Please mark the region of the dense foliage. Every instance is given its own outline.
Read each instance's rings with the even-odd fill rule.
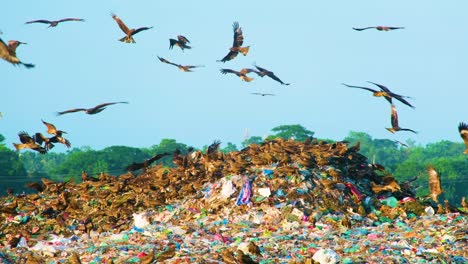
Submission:
[[[24,184],[33,180],[38,180],[42,177],[46,177],[56,180],[67,180],[71,178],[79,182],[82,171],[86,171],[89,175],[97,175],[103,172],[115,175],[126,173],[125,167],[133,162],[141,162],[157,154],[167,152],[174,152],[177,148],[183,153],[187,152],[189,148],[186,144],[180,143],[173,139],[163,139],[160,143],[147,148],[136,148],[124,146],[112,146],[98,151],[88,147],[75,148],[65,153],[50,152],[45,155],[30,151],[15,152],[0,144],[0,181],[4,193],[7,186],[19,191],[25,189]],[[370,163],[377,163],[385,166],[386,170],[394,175],[400,182],[418,177],[414,184],[420,197],[428,194],[428,188],[426,167],[430,164],[434,166],[440,174],[444,192],[441,199],[447,199],[453,204],[459,204],[462,196],[468,196],[468,156],[463,154],[464,144],[460,142],[441,141],[424,146],[416,145],[414,141],[409,140],[403,144],[399,142],[387,139],[374,139],[366,133],[353,131],[343,140],[352,145],[360,141],[360,153],[367,157]],[[315,133],[299,125],[282,125],[272,129],[273,133],[267,139],[278,137],[285,138],[292,138],[301,141],[312,138]],[[241,143],[242,148],[254,143],[262,143],[264,138],[257,136],[252,136]],[[220,151],[227,152],[238,150],[237,146],[230,142],[220,146]],[[170,155],[159,160],[166,166],[173,166]],[[0,143],[5,140],[0,134]],[[205,151],[209,144],[200,149]]]

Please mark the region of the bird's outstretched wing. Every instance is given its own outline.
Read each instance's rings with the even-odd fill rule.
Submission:
[[[350,85],[343,83],[342,84],[344,85],[351,88],[355,88],[364,89],[370,91],[374,93],[374,92],[378,92],[378,91],[367,87],[357,86]]]
[[[267,96],[275,96],[275,94],[265,93],[261,93],[253,92],[255,93],[250,93],[254,95]]]
[[[52,134],[56,135],[57,134],[57,130],[55,126],[54,125],[43,120],[41,120],[43,124],[47,127],[47,132],[48,134]]]
[[[220,72],[223,74],[231,73],[235,74],[239,74],[240,73],[236,71],[231,69],[220,69]]]
[[[170,43],[170,45],[169,49],[173,49],[173,46],[177,44],[179,42],[177,40],[173,39],[169,39]]]
[[[241,28],[240,27],[238,22],[234,22],[233,24],[234,38],[233,43],[233,47],[238,47],[242,46],[244,37],[243,38],[243,33]]]
[[[158,56],[158,58],[161,62],[176,66],[177,67],[181,66],[181,65],[174,63],[171,62],[166,59],[163,58]]]
[[[81,22],[85,21],[84,19],[76,18],[64,18],[59,20],[56,22],[60,22],[73,21],[81,21]]]
[[[37,23],[41,23],[48,24],[52,23],[52,21],[41,19],[37,20],[36,20],[25,22],[25,24]]]
[[[371,27],[357,28],[353,27],[352,29],[356,30],[357,31],[361,31],[369,29],[375,28],[377,27]]]
[[[237,51],[233,51],[231,50],[227,55],[220,60],[217,61],[224,62],[229,61],[233,59],[237,56],[239,52]]]
[[[112,102],[104,103],[97,105],[94,107],[92,108],[97,109],[102,108],[107,106],[110,105],[119,104],[121,103],[128,104],[128,102],[124,101],[120,102]]]
[[[130,32],[130,30],[125,24],[117,15],[113,14],[111,14],[112,18],[116,21],[121,30],[126,34],[129,34]]]
[[[177,37],[179,42],[186,44],[184,43],[190,43],[190,42],[187,38],[182,35],[178,35]]]
[[[463,140],[466,147],[465,153],[468,154],[468,124],[463,122],[460,122],[459,127],[458,125],[458,130],[460,135]]]
[[[394,128],[396,130],[400,129],[399,128],[398,114],[395,106],[392,103],[391,108],[391,122],[392,128]]]
[[[85,111],[88,109],[82,108],[74,108],[76,109],[71,109],[59,112],[57,112],[57,115],[61,115],[69,113],[77,112],[81,111]]]
[[[19,138],[21,142],[21,143],[26,144],[28,144],[35,143],[33,139],[28,133],[24,131],[20,131],[18,134]]]
[[[133,36],[134,35],[142,31],[147,30],[152,28],[154,27],[141,27],[139,28],[134,30],[131,35]]]
[[[283,85],[290,85],[289,83],[285,83],[276,76],[273,72],[266,69],[258,66],[257,65],[253,65],[261,72],[263,72],[268,76],[274,80],[282,84]],[[262,75],[260,74],[259,74],[260,76]],[[258,72],[257,73],[258,75]]]

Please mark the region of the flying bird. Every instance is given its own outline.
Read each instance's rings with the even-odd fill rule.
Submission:
[[[47,128],[47,133],[49,134],[58,135],[60,136],[64,133],[68,133],[66,132],[61,130],[57,130],[55,126],[54,125],[43,120],[41,120],[43,123]]]
[[[142,27],[135,29],[129,29],[124,23],[117,15],[113,14],[111,14],[112,18],[116,21],[120,28],[126,35],[126,36],[120,39],[119,40],[119,41],[127,43],[136,43],[134,39],[133,40],[133,36],[141,31],[147,30],[152,28],[154,27]]]
[[[28,44],[26,43],[15,40],[12,40],[8,41],[8,46],[0,37],[0,58],[1,58],[13,64],[14,65],[22,65],[26,67],[27,68],[32,68],[36,65],[33,64],[27,63],[22,63],[16,55],[16,49],[19,45],[24,44]]]
[[[176,39],[169,39],[170,43],[170,45],[169,49],[173,49],[174,46],[177,46],[182,49],[183,52],[185,48],[186,49],[191,49],[191,46],[189,46],[186,44],[191,42],[185,37],[181,35],[178,35],[177,37],[177,41]]]
[[[157,154],[150,158],[140,163],[133,162],[132,164],[128,165],[125,169],[128,171],[135,171],[140,169],[144,169],[145,170],[154,162],[164,157],[165,156],[173,154],[171,153],[166,152],[164,153]]]
[[[255,73],[256,73],[261,77],[267,76],[278,82],[283,85],[290,85],[289,83],[285,83],[278,78],[273,72],[261,67],[254,65],[257,69],[259,71],[255,71]]]
[[[225,62],[233,59],[237,56],[239,52],[246,56],[249,50],[250,46],[244,47],[242,47],[244,36],[243,38],[243,33],[241,27],[240,29],[239,24],[238,22],[234,22],[233,24],[234,38],[233,44],[229,52],[223,59],[217,61],[221,62]]]
[[[466,147],[464,151],[464,154],[468,154],[468,124],[463,122],[460,122],[459,127],[458,125],[458,130],[460,135],[463,140]]]
[[[406,144],[400,141],[396,140],[394,140],[394,142],[404,147],[408,148],[409,146]]]
[[[379,87],[382,90],[376,90],[371,88],[359,86],[347,85],[349,84],[341,83],[344,85],[351,88],[355,88],[367,90],[373,93],[373,96],[378,97],[384,97],[391,105],[392,103],[392,98],[394,98],[399,101],[411,107],[411,108],[415,108],[409,102],[405,100],[406,96],[399,95],[392,92],[386,87],[382,85],[370,82],[371,83]]]
[[[32,136],[33,140],[39,144],[40,145],[45,144],[44,147],[47,150],[53,149],[54,145],[51,141],[50,138],[48,138],[41,133],[39,131]]]
[[[158,58],[161,62],[165,63],[178,67],[179,70],[186,72],[192,72],[192,70],[191,69],[199,67],[205,67],[202,65],[195,66],[193,65],[182,65],[174,63],[171,62],[163,58],[158,56]]]
[[[256,93],[250,93],[254,95],[267,96],[275,96],[275,94],[265,93],[260,93],[254,92]]]
[[[26,22],[25,24],[40,23],[49,24],[48,28],[49,27],[56,27],[59,23],[69,21],[81,21],[81,22],[85,21],[84,19],[76,18],[66,18],[62,19],[53,21],[41,19],[39,20],[35,20]]]
[[[398,119],[398,115],[396,109],[396,108],[392,103],[391,108],[391,122],[392,128],[385,128],[389,131],[393,133],[397,132],[398,131],[409,131],[414,133],[417,134],[417,132],[411,129],[406,128],[402,128],[399,126]]]
[[[20,131],[18,134],[21,144],[19,144],[13,143],[14,146],[16,150],[20,150],[26,148],[28,148],[36,151],[42,154],[48,153],[47,152],[47,150],[43,147],[35,142],[33,138],[26,132],[24,131]]]
[[[432,165],[428,165],[427,169],[429,177],[429,186],[430,196],[435,203],[438,203],[438,197],[443,191],[441,188],[441,181],[439,173],[438,173]]]
[[[230,69],[222,69],[219,71],[223,74],[231,73],[236,75],[240,77],[241,80],[248,82],[253,81],[251,80],[255,79],[246,75],[251,72],[255,72],[255,70],[247,68],[244,68],[239,71],[237,71]]]
[[[92,114],[96,114],[104,110],[106,106],[112,105],[114,104],[123,103],[128,104],[128,102],[112,102],[108,103],[103,103],[98,105],[91,108],[77,108],[64,111],[56,113],[58,114],[56,115],[62,115],[64,114],[76,112],[83,111],[87,114],[92,115]]]
[[[369,29],[375,29],[381,31],[387,31],[399,29],[404,29],[404,27],[398,27],[382,26],[370,26],[372,27],[357,28],[353,27],[353,29],[357,31],[361,31]]]

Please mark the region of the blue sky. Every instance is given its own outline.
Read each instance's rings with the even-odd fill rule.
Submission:
[[[468,122],[466,103],[468,92],[465,82],[468,60],[466,25],[468,5],[465,1],[436,2],[432,1],[262,1],[195,1],[60,1],[21,2],[7,1],[2,6],[4,13],[0,18],[1,38],[5,41],[14,39],[29,43],[18,48],[17,55],[24,62],[36,64],[34,70],[15,66],[0,60],[1,85],[0,110],[3,114],[0,124],[0,133],[5,136],[7,147],[18,141],[17,133],[23,129],[31,134],[45,131],[41,118],[68,132],[67,137],[74,147],[89,146],[95,149],[116,145],[148,147],[168,137],[198,148],[215,140],[240,144],[247,129],[250,136],[266,136],[274,126],[286,124],[301,124],[320,138],[343,139],[351,131],[364,131],[373,137],[401,140],[412,139],[422,144],[444,140],[461,141],[457,129],[459,121]],[[390,105],[382,98],[373,97],[370,92],[344,87],[341,83],[372,87],[367,80],[385,85],[395,92],[412,97],[415,110],[396,101],[401,126],[417,130],[417,135],[406,132],[392,134],[384,128],[390,126]],[[221,67],[239,70],[255,63],[270,70],[291,86],[283,86],[267,77],[261,78],[253,74],[254,80],[250,83],[242,82],[237,76],[220,74]],[[226,55],[233,39],[232,24],[237,20],[244,31],[244,46],[250,46],[249,54],[224,63],[216,62]],[[117,41],[124,35],[110,15],[113,11],[131,28],[151,25],[155,28],[135,35],[136,44],[128,44]],[[82,112],[56,116],[55,112],[78,107],[90,107],[104,102],[125,101],[130,103],[110,106],[98,115],[87,115]],[[65,17],[85,18],[86,22],[65,22],[52,29],[43,24],[24,24],[28,20],[43,19],[55,20]],[[177,48],[169,51],[169,39],[180,34],[186,36],[194,48],[183,52]],[[185,73],[172,66],[159,62],[157,55],[179,64],[206,65],[190,73]],[[402,26],[406,29],[387,32],[372,30],[357,32],[352,27],[379,26]],[[254,96],[252,92],[275,93],[273,97]]]

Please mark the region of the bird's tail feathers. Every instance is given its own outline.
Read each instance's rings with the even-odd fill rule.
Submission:
[[[239,52],[241,52],[245,57],[249,51],[250,46],[246,46],[248,47],[239,47]]]

